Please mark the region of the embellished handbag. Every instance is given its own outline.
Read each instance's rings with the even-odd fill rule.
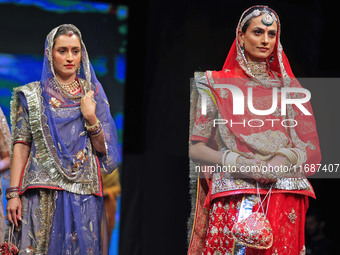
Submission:
[[[241,244],[252,248],[263,249],[267,249],[271,247],[273,243],[273,230],[270,223],[266,217],[266,215],[268,208],[270,195],[272,187],[269,191],[262,202],[260,196],[258,187],[257,186],[258,192],[258,198],[259,196],[260,205],[257,211],[250,214],[247,218],[243,219],[236,223],[234,225],[231,232],[233,237],[237,242]],[[267,204],[266,213],[258,212],[258,211],[262,205],[268,195],[269,195]]]
[[[14,224],[11,224],[11,226],[9,226],[8,242],[4,242],[0,244],[0,254],[3,255],[17,255],[19,254],[19,250],[18,249],[12,242],[13,233],[14,229]]]

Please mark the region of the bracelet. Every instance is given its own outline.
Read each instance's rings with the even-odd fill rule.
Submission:
[[[227,154],[231,151],[229,150],[225,150],[222,157],[222,166],[225,166],[225,161]]]
[[[92,131],[87,131],[90,133],[88,134],[94,137],[100,135],[100,134],[103,130],[103,129],[100,123],[98,124],[100,124],[98,128]]]
[[[91,126],[88,126],[86,123],[85,121],[85,127],[89,132],[97,130],[99,127],[100,126],[101,126],[99,119],[97,117],[97,120],[95,124]]]
[[[289,160],[292,165],[296,165],[299,159],[299,155],[295,154],[292,149],[282,148],[280,149],[274,153],[276,154],[274,155],[280,155],[285,157]]]
[[[6,193],[8,193],[12,191],[12,190],[17,191],[19,190],[19,186],[12,186],[14,187],[9,187],[6,189]]]
[[[305,161],[304,159],[304,155],[302,151],[300,149],[296,148],[292,148],[291,151],[296,155],[298,159],[296,164],[295,165],[296,167],[300,167],[304,162]]]
[[[5,196],[7,200],[11,199],[12,198],[19,198],[19,187],[17,186],[12,186],[14,187],[10,187],[6,189],[6,191]]]
[[[236,167],[236,161],[237,159],[240,155],[237,153],[230,151],[227,155],[225,161],[224,160],[225,166]]]
[[[103,130],[102,126],[98,118],[96,122],[94,125],[90,126],[88,126],[85,122],[85,126],[90,136],[91,135],[93,137],[99,136]]]
[[[12,192],[10,193],[6,193],[6,199],[9,200],[13,198],[19,198],[20,196],[19,197],[19,192]]]
[[[96,137],[100,135],[102,132],[103,134],[103,130],[101,127],[100,131],[94,134],[90,133],[90,134],[92,137]]]
[[[19,187],[17,186],[13,187],[11,187],[7,188],[5,193],[7,194],[15,192],[18,192],[19,191]]]

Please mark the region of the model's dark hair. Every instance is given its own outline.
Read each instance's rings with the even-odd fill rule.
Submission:
[[[56,40],[59,36],[63,35],[67,35],[70,33],[68,32],[73,32],[73,34],[75,34],[79,39],[80,40],[81,40],[81,36],[78,31],[78,30],[74,28],[74,27],[67,24],[63,25],[61,25],[58,29],[53,39],[53,47],[54,45]]]
[[[266,12],[271,13],[269,14],[273,13],[275,15],[271,10],[265,7],[259,7],[257,8],[253,8],[249,10],[243,15],[243,19],[248,15],[254,11],[255,10],[259,10],[261,14],[260,15],[264,14]],[[249,26],[251,22],[254,17],[251,18],[245,22],[245,23],[241,29],[242,32],[245,33]]]

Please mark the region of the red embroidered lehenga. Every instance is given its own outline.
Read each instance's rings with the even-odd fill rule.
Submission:
[[[276,45],[273,52],[273,59],[260,63],[247,61],[243,53],[237,36],[230,50],[222,71],[209,71],[202,73],[195,73],[195,80],[191,98],[190,143],[197,141],[206,143],[210,147],[218,151],[230,150],[239,154],[240,163],[244,159],[257,159],[267,163],[280,148],[297,148],[301,153],[303,163],[298,174],[291,175],[292,167],[287,174],[280,174],[275,182],[268,184],[257,184],[254,179],[236,176],[229,172],[214,173],[210,175],[197,173],[204,167],[202,162],[190,162],[191,191],[193,198],[192,214],[189,220],[189,246],[188,255],[201,254],[219,255],[232,254],[282,254],[287,255],[305,254],[304,235],[305,214],[308,208],[308,196],[315,197],[314,192],[306,177],[309,173],[303,171],[305,165],[309,166],[320,163],[321,155],[315,121],[313,115],[305,115],[295,104],[287,105],[286,115],[281,115],[281,102],[278,96],[278,106],[273,113],[266,115],[254,115],[246,106],[243,115],[233,115],[233,96],[229,90],[220,86],[222,84],[231,84],[241,90],[247,103],[249,93],[248,88],[252,88],[252,96],[254,108],[260,110],[266,110],[272,107],[273,88],[277,89],[280,95],[282,88],[302,88],[300,84],[295,78],[288,61],[280,43],[280,25],[278,15],[266,6],[265,9],[274,15],[278,26]],[[262,200],[272,186],[271,195],[264,203],[260,211],[264,208],[268,208],[267,217],[273,229],[274,238],[273,245],[268,249],[259,249],[247,247],[236,242],[231,235],[231,231],[234,224],[259,208],[259,200],[256,194],[260,192]],[[262,6],[254,6],[245,11],[241,17],[236,32],[240,30],[245,13]],[[302,94],[293,93],[286,95],[290,98],[303,98]],[[213,125],[216,119],[228,120],[226,124]],[[205,115],[202,111],[202,96],[206,99]],[[302,105],[313,114],[310,103],[306,102]],[[256,121],[263,124],[255,124]]]

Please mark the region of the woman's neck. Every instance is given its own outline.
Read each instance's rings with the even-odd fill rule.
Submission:
[[[70,83],[74,81],[76,77],[76,74],[70,75],[72,76],[65,77],[61,76],[57,74],[56,73],[56,77],[59,82],[60,83],[64,84],[65,83]]]

